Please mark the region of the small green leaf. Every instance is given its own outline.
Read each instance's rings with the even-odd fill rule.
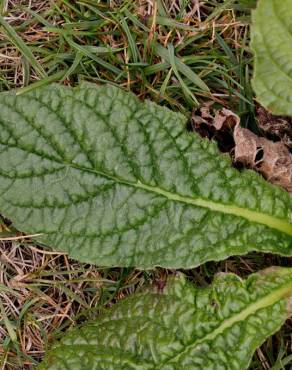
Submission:
[[[0,95],[0,207],[2,214],[11,219],[16,227],[29,234],[43,234],[35,238],[40,242],[69,253],[71,257],[84,261],[106,266],[136,266],[140,268],[151,268],[157,265],[173,268],[189,268],[210,260],[219,260],[234,254],[244,254],[252,250],[292,255],[292,197],[282,189],[272,186],[254,172],[245,170],[241,173],[232,167],[229,157],[220,154],[215,143],[204,140],[194,133],[188,133],[185,128],[186,120],[184,116],[147,101],[142,103],[133,95],[111,86],[96,87],[88,83],[76,89],[55,85],[48,86],[16,96],[12,93]]]
[[[216,277],[212,285],[204,289],[195,287],[181,275],[171,278],[162,292],[154,288],[145,292],[134,294],[118,303],[102,315],[94,322],[89,322],[82,327],[69,331],[47,354],[43,363],[39,366],[39,370],[70,370],[117,369],[162,369],[169,370],[173,369],[219,370],[224,369],[241,370],[247,369],[254,351],[269,336],[276,332],[291,314],[292,269],[273,268],[254,274],[244,281],[234,274],[221,274]]]
[[[274,114],[292,115],[292,50],[291,46],[292,42],[292,0],[259,0],[257,8],[253,13],[253,23],[251,33],[252,40],[251,45],[255,55],[255,60],[253,84],[259,102],[267,108],[272,110]]]

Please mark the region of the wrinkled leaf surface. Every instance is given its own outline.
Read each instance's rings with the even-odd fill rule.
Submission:
[[[54,85],[16,96],[12,93],[0,95],[0,209],[3,215],[12,220],[17,228],[29,234],[42,234],[36,240],[61,251],[69,252],[70,256],[79,260],[109,266],[136,266],[140,268],[150,268],[156,265],[174,268],[196,266],[208,260],[219,260],[234,254],[243,254],[253,250],[292,255],[292,197],[284,191],[271,185],[251,171],[240,172],[232,167],[228,157],[220,154],[215,144],[185,130],[186,120],[184,116],[147,101],[143,103],[131,94],[110,86],[97,88],[93,85],[85,84],[75,89]]]
[[[255,61],[253,85],[258,99],[261,104],[276,114],[288,115],[292,115],[292,50],[291,46],[292,40],[292,0],[259,0],[257,8],[253,13],[253,23],[251,31],[252,39],[252,48],[255,54]]]
[[[231,274],[221,274],[216,277],[212,285],[206,288],[197,288],[181,275],[170,280],[162,292],[154,289],[128,297],[114,306],[95,321],[87,324],[81,328],[70,330],[48,353],[39,370],[62,370],[125,369],[178,370],[182,369],[211,370],[242,370],[246,369],[256,348],[269,336],[278,330],[291,313],[292,269],[272,268],[250,276],[247,280],[241,280],[238,276]]]

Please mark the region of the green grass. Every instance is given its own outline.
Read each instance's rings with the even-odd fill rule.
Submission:
[[[0,70],[0,90],[17,88],[25,90],[29,84],[39,81],[37,85],[62,80],[69,85],[76,85],[81,79],[99,83],[109,82],[134,92],[142,98],[149,98],[162,104],[174,107],[186,114],[204,100],[214,99],[219,105],[231,107],[239,113],[247,122],[254,119],[254,109],[250,84],[250,66],[251,58],[248,45],[248,34],[249,10],[237,11],[236,1],[228,1],[228,6],[218,1],[208,1],[206,5],[201,5],[197,14],[191,1],[173,1],[166,8],[160,0],[155,8],[149,6],[146,1],[105,1],[98,5],[92,0],[69,1],[62,0],[54,2],[32,1],[33,6],[18,5],[2,13],[0,20],[2,27],[2,36],[0,40],[0,53],[4,54]],[[15,58],[15,60],[5,59],[5,55]]]
[[[255,4],[255,0],[199,1],[200,7],[196,9],[193,2],[185,0],[165,1],[130,0],[126,1],[63,0],[51,1],[32,0],[30,7],[27,0],[1,0],[0,9],[0,91],[16,89],[18,94],[55,81],[74,86],[82,80],[90,81],[98,84],[111,83],[133,92],[142,99],[147,98],[182,112],[189,117],[194,109],[204,101],[215,101],[215,106],[228,108],[239,114],[244,125],[256,130],[255,110],[250,82],[252,70],[252,58],[249,48],[250,7]],[[2,221],[0,247],[0,369],[33,369],[43,355],[47,345],[69,328],[95,316],[102,310],[149,282],[162,283],[172,271],[160,269],[144,272],[133,269],[105,269],[78,263],[67,258],[64,254],[45,252],[28,239],[15,237],[16,231],[11,226],[8,230]],[[215,273],[219,271],[231,271],[243,276],[271,265],[291,266],[291,259],[268,255],[252,254],[245,257],[234,257],[219,263],[208,263],[196,269],[186,272],[191,280],[202,286],[211,282]],[[292,362],[292,346],[291,342],[292,322],[288,321],[281,331],[272,337],[256,352],[251,365],[252,370],[287,369]]]

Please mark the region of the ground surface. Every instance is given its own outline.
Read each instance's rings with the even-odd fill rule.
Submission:
[[[250,8],[255,4],[254,0],[229,1],[173,0],[163,1],[145,0],[127,1],[3,0],[0,4],[1,23],[0,36],[0,91],[21,88],[29,89],[54,81],[75,86],[81,79],[97,83],[110,82],[136,94],[142,99],[147,98],[182,112],[190,118],[199,103],[212,101],[215,108],[227,107],[240,116],[242,125],[249,128],[257,134],[260,130],[250,82],[252,71],[252,56],[249,49]],[[44,353],[46,347],[65,330],[89,318],[95,317],[98,312],[143,285],[154,280],[159,284],[172,272],[160,268],[154,271],[142,272],[132,269],[105,269],[78,263],[68,259],[66,255],[44,251],[30,240],[14,233],[7,220],[2,220],[0,226],[2,230],[0,244],[0,365],[2,369],[33,369]],[[219,263],[209,263],[186,273],[194,283],[204,286],[209,283],[217,271],[230,271],[242,276],[272,265],[291,266],[292,259],[268,255],[252,254],[244,257],[233,257]],[[292,363],[292,320],[271,338],[255,353],[250,369],[288,369]],[[220,135],[216,138],[222,151],[232,151],[232,140]],[[179,64],[175,58],[168,59],[171,54],[181,59]],[[207,136],[211,132],[199,132]]]

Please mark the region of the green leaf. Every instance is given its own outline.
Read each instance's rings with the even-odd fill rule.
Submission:
[[[174,268],[196,266],[208,260],[219,260],[234,254],[244,254],[253,250],[292,255],[292,197],[280,188],[272,186],[252,171],[239,172],[231,166],[229,157],[220,154],[215,143],[204,140],[194,133],[188,133],[185,128],[186,120],[184,116],[147,101],[142,103],[133,95],[111,86],[96,87],[88,83],[75,89],[56,85],[47,86],[16,96],[12,93],[0,95],[0,208],[3,215],[13,220],[15,227],[29,234],[44,234],[36,238],[39,242],[69,253],[71,257],[84,261],[106,266],[136,266],[140,268],[150,268],[157,265]]]
[[[292,15],[292,0],[259,0],[257,8],[253,13],[252,40],[251,46],[255,54],[255,60],[253,84],[259,102],[267,108],[272,110],[274,114],[292,115],[292,50],[291,46],[292,40],[292,25],[291,21]]]
[[[292,269],[272,268],[250,276],[246,281],[233,274],[223,274],[217,275],[212,285],[204,289],[195,287],[181,275],[171,279],[162,292],[155,288],[149,291],[134,294],[119,302],[93,322],[86,323],[83,327],[71,330],[49,350],[43,363],[39,366],[39,370],[117,369],[173,369],[222,370],[226,369],[243,370],[247,368],[255,349],[263,343],[267,337],[275,333],[292,313],[291,299],[292,289]]]

